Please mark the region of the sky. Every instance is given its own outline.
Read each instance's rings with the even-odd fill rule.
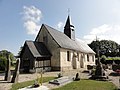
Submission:
[[[120,44],[120,17],[120,0],[0,0],[0,50],[7,50],[11,52],[16,56],[20,49],[20,47],[24,45],[25,40],[32,40],[34,41],[37,34],[42,24],[46,24],[58,30],[63,32],[64,26],[69,13],[69,15],[70,15],[72,23],[75,27],[75,32],[76,38],[78,38],[88,43],[96,39],[96,35],[100,40],[106,39],[104,40],[112,40]],[[69,12],[68,11],[69,8]]]

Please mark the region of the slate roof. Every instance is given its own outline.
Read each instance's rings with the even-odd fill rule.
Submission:
[[[70,49],[82,52],[87,53],[91,53],[95,54],[95,52],[86,44],[79,40],[73,40],[71,39],[66,35],[64,33],[57,30],[45,24],[42,25],[45,26],[45,27],[54,39],[58,44],[59,46],[63,48]]]
[[[50,57],[51,55],[45,46],[42,42],[28,41],[26,41],[25,44],[27,45],[34,57]]]

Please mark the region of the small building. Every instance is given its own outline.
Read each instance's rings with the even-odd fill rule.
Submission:
[[[36,68],[42,68],[47,71],[59,70],[60,72],[61,70],[63,71],[77,69],[82,69],[80,68],[87,69],[88,64],[89,65],[91,66],[95,65],[95,52],[86,44],[82,41],[75,38],[75,30],[73,25],[71,25],[70,21],[70,17],[68,16],[64,29],[64,32],[61,32],[43,23],[38,34],[36,37],[35,41],[25,41],[25,43],[21,52],[20,57],[21,63],[20,67],[22,71],[23,70],[28,71],[33,70]]]

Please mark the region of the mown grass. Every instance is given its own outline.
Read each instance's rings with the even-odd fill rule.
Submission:
[[[25,87],[29,86],[34,84],[34,80],[30,80],[32,81],[27,81],[19,83],[13,84],[12,83],[12,88],[9,90],[15,90]],[[50,80],[55,79],[55,77],[43,77],[43,83],[46,82],[48,82]]]
[[[78,81],[75,81],[66,85],[59,88],[53,89],[54,90],[117,90],[117,87],[110,82],[105,81],[101,81],[89,80],[82,80]]]

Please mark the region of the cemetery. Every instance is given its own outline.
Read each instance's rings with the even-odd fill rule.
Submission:
[[[16,89],[23,90],[34,90],[35,87],[35,90],[42,88],[45,90],[51,90],[49,89],[58,90],[73,90],[74,87],[76,89],[74,90],[79,90],[79,88],[83,88],[81,89],[86,90],[89,88],[89,90],[113,90],[118,88],[112,84],[112,83],[108,81],[104,82],[104,81],[89,80],[89,78],[92,76],[88,73],[83,73],[80,71],[71,71],[69,74],[64,72],[55,72],[57,73],[53,72],[54,73],[50,72],[45,72],[44,74],[39,72],[40,73],[30,74],[25,74],[27,75],[25,76],[29,78],[29,76],[30,75],[31,79],[32,80],[28,79],[27,81],[27,78],[21,82],[20,80],[24,79],[25,77],[24,75],[24,78],[23,78],[19,72],[19,62],[21,61],[17,60],[16,68],[15,66],[15,72],[13,73],[13,77],[11,79],[7,77],[10,77],[11,76],[9,71],[10,71],[9,67],[10,67],[9,61],[10,59],[8,58],[7,70],[6,71],[7,74],[5,74],[5,78],[6,78],[8,79],[4,79],[6,82],[7,80],[6,85],[8,81],[9,82],[14,83],[13,85],[12,83],[11,90],[18,90]],[[102,76],[102,80],[105,75],[102,73],[104,73],[103,68],[101,65],[101,63],[98,63],[98,67],[95,67],[99,69],[96,69],[102,72],[100,72],[96,71],[95,78],[99,79],[98,78],[99,76],[100,80]],[[61,74],[61,75],[58,74],[62,73]],[[88,84],[87,85],[87,86],[84,85]],[[99,89],[98,87],[99,85]],[[38,70],[37,71],[38,73]],[[80,73],[77,73],[78,72]]]

